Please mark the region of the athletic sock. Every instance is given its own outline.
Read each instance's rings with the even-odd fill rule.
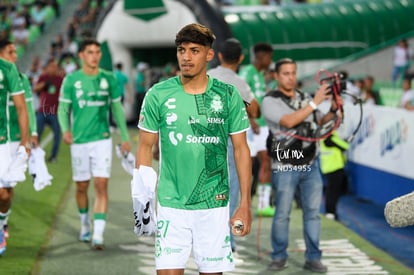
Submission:
[[[7,221],[9,214],[10,216],[11,211],[10,209],[5,213],[0,212],[0,230],[3,230],[3,227],[6,223],[7,225]]]
[[[80,208],[79,211],[80,220],[81,224],[81,234],[84,234],[90,231],[90,220],[89,215],[88,208]]]
[[[106,213],[95,213],[94,216],[94,226],[93,239],[99,238],[97,239],[103,239],[103,234],[105,229],[106,221]]]
[[[271,190],[271,184],[269,183],[261,183],[263,184],[259,184],[258,189],[259,200],[258,201],[258,210],[261,210],[266,208],[270,206],[270,202]]]

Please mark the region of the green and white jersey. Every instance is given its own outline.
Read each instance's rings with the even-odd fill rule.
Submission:
[[[9,107],[9,125],[10,141],[14,142],[15,141],[19,141],[21,140],[21,136],[20,129],[18,122],[18,115],[11,96],[9,96],[8,109]],[[30,82],[27,76],[23,74],[19,74],[21,79],[25,97],[26,104],[32,104],[33,99],[32,95],[32,92]],[[33,134],[33,125],[30,125],[31,134]],[[29,112],[29,107],[28,110]]]
[[[143,130],[154,133],[159,133],[160,151],[160,171],[158,187],[158,201],[162,206],[183,209],[206,209],[226,206],[229,198],[229,189],[227,159],[227,144],[229,135],[238,133],[248,130],[249,124],[245,106],[239,93],[233,86],[210,77],[205,94],[190,95],[184,91],[179,77],[173,77],[152,87],[147,93],[144,100],[138,127]]]
[[[112,72],[100,69],[97,75],[85,75],[82,70],[78,70],[70,74],[65,77],[61,87],[59,102],[69,103],[71,108],[71,116],[72,114],[71,123],[73,140],[75,144],[86,143],[110,138],[109,121],[109,110],[112,102],[120,101],[121,97],[118,83]]]
[[[17,68],[14,64],[6,61],[0,58],[0,144],[6,143],[9,137],[8,126],[8,122],[9,118],[8,115],[8,103],[9,95],[15,95],[24,93],[22,85]]]
[[[264,97],[266,93],[266,84],[263,73],[258,71],[257,71],[256,67],[252,64],[250,64],[240,69],[239,76],[241,77],[247,82],[251,89],[256,99],[260,105],[261,106]],[[265,120],[264,120],[263,116],[262,116],[257,119],[256,120],[260,127],[261,126],[266,126]]]

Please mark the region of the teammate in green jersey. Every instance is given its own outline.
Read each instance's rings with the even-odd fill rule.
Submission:
[[[158,275],[175,274],[183,274],[189,256],[191,252],[201,274],[221,274],[234,268],[229,237],[229,223],[233,224],[239,219],[244,225],[240,230],[240,235],[249,234],[251,225],[250,198],[251,164],[249,151],[246,139],[246,131],[249,125],[245,107],[240,95],[234,86],[206,76],[207,63],[215,56],[211,45],[215,39],[214,34],[205,26],[195,23],[184,26],[176,36],[177,58],[181,71],[180,75],[154,85],[147,93],[142,107],[139,123],[139,141],[136,157],[136,167],[133,182],[142,167],[151,167],[152,149],[159,133],[160,151],[160,159],[158,193],[156,248],[156,267]],[[239,206],[230,220],[228,207],[229,189],[227,162],[227,143],[230,135],[234,148],[234,155],[240,183],[241,198]]]
[[[10,175],[9,167],[12,162],[12,153],[16,154],[18,152],[12,152],[8,141],[10,133],[8,127],[8,107],[7,109],[9,95],[12,95],[12,100],[16,109],[18,117],[18,122],[21,137],[20,142],[24,154],[25,150],[28,156],[30,152],[29,139],[29,123],[23,88],[16,66],[2,58],[0,58],[0,256],[6,251],[6,241],[3,228],[5,222],[10,213],[10,209],[12,197],[12,188],[16,181],[10,181],[6,180],[6,176]],[[2,40],[0,42],[0,49],[4,49],[7,44],[8,46],[8,41]],[[23,167],[25,163],[21,163],[19,168],[26,169]],[[27,156],[23,157],[27,160]]]
[[[269,130],[262,116],[257,119],[250,119],[251,128],[250,128],[248,133],[250,150],[253,158],[257,157],[260,163],[260,167],[258,172],[260,185],[258,189],[259,199],[257,213],[262,216],[274,216],[274,207],[270,207],[271,183],[271,178],[270,159],[267,152],[266,144],[266,140],[268,136]],[[254,58],[252,63],[242,68],[239,74],[249,85],[260,105],[261,104],[266,93],[266,83],[264,77],[264,72],[269,69],[272,59],[273,50],[271,45],[266,43],[258,43],[253,46]],[[252,192],[254,195],[256,187],[256,183],[254,183]]]
[[[32,101],[32,92],[30,84],[28,79],[26,75],[20,73],[20,77],[22,82],[26,103],[29,119],[29,128],[31,135],[31,144],[36,148],[38,143],[37,135],[37,131],[35,113]],[[18,114],[13,102],[12,96],[10,94],[8,104],[9,117],[8,120],[9,133],[10,149],[12,156],[17,150],[20,144],[21,139],[21,135],[19,127],[18,118]],[[15,64],[17,60],[17,53],[15,45],[11,41],[5,40],[0,46],[0,58]],[[5,237],[8,238],[8,222],[7,224],[8,217],[4,221],[3,230],[4,228]],[[13,187],[10,190],[10,196],[13,197]],[[18,183],[14,182],[15,183],[10,183],[10,186],[14,186]]]
[[[99,42],[92,39],[87,39],[80,44],[79,55],[82,62],[82,68],[66,76],[61,88],[58,111],[58,116],[64,142],[70,145],[71,151],[73,179],[76,183],[76,199],[80,215],[81,229],[79,237],[81,241],[90,241],[91,228],[88,207],[88,194],[89,180],[93,177],[95,192],[94,215],[92,246],[96,249],[103,249],[104,240],[103,235],[105,229],[108,200],[107,187],[111,169],[112,151],[112,141],[109,126],[109,108],[112,108],[113,115],[121,134],[121,150],[124,154],[130,151],[130,145],[126,125],[125,117],[121,103],[121,96],[119,86],[115,77],[112,73],[99,68],[99,63],[102,56]],[[69,114],[71,114],[71,126],[69,126]]]

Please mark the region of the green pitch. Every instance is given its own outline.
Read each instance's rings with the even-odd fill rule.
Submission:
[[[146,275],[155,274],[153,237],[139,238],[133,234],[133,224],[132,205],[130,193],[130,177],[122,168],[114,153],[112,175],[109,185],[109,206],[105,236],[105,251],[93,251],[89,244],[78,242],[79,220],[74,195],[74,185],[71,181],[70,159],[68,146],[62,144],[58,162],[49,166],[50,173],[54,176],[52,185],[39,192],[35,192],[30,181],[19,184],[16,189],[12,214],[9,221],[11,238],[9,239],[6,253],[0,259],[0,274],[52,274],[67,275],[80,274],[84,275],[119,274],[125,275],[130,274]],[[409,274],[413,271],[408,269],[384,252],[378,249],[339,223],[322,218],[321,248],[323,252],[323,262],[328,266],[329,274]],[[249,236],[237,239],[239,256],[245,262],[237,265],[235,271],[227,274],[276,274],[265,269],[269,263],[271,218],[262,218],[254,217],[253,230]],[[304,246],[302,232],[301,210],[294,209],[291,218],[288,268],[277,273],[282,275],[289,274],[310,274],[302,269],[304,261]],[[185,274],[193,275],[198,274],[195,264],[190,260]],[[134,138],[133,151],[136,147],[136,131],[131,131],[130,135]],[[93,197],[93,184],[88,193]],[[257,204],[254,199],[253,206]]]

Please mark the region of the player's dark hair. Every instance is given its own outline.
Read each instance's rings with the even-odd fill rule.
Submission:
[[[85,38],[80,44],[78,52],[83,52],[87,46],[94,45],[100,47],[101,45],[96,39],[92,38]]]
[[[9,40],[5,39],[1,39],[0,42],[0,50],[2,50],[8,46],[9,45],[14,43]]]
[[[281,58],[283,59],[279,59],[275,64],[275,69],[274,69],[276,73],[279,73],[281,66],[285,64],[295,64],[296,66],[296,62],[292,59],[288,58]]]
[[[215,39],[215,36],[211,30],[205,26],[197,23],[194,23],[184,26],[176,35],[175,43],[177,47],[178,46],[185,42],[189,42],[202,45],[205,46],[211,47]]]
[[[223,42],[220,48],[220,52],[222,56],[224,62],[228,63],[229,64],[234,64],[238,63],[242,54],[242,46],[238,39],[233,38],[229,38]]]
[[[256,54],[260,52],[268,53],[272,53],[273,51],[273,49],[271,45],[267,43],[261,42],[256,44],[255,44],[253,48],[253,52]]]

